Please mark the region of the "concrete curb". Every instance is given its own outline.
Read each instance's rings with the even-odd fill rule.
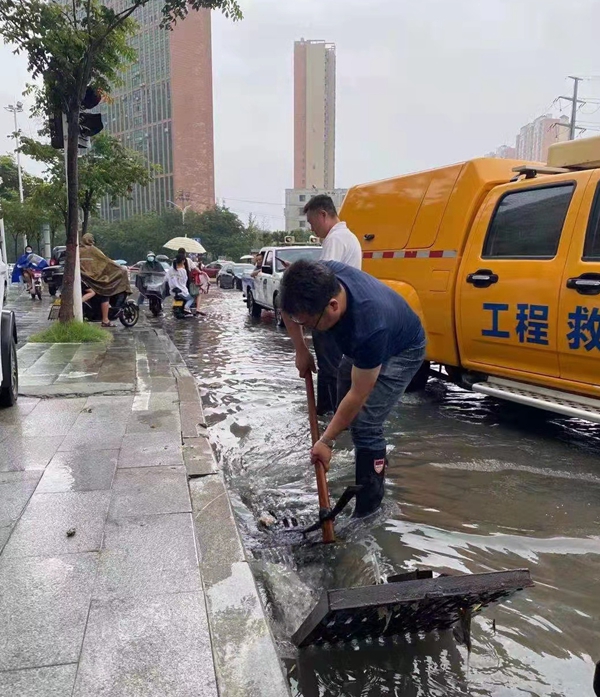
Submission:
[[[161,331],[160,335],[170,343],[169,354],[180,400],[183,453],[188,477],[196,539],[206,603],[218,689],[220,697],[283,697],[291,694],[254,578],[244,550],[223,476],[218,469],[212,449],[196,382],[170,338]]]

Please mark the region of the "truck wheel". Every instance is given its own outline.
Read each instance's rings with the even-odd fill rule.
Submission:
[[[255,302],[252,292],[248,290],[247,304],[249,313],[253,318],[257,319],[261,317],[262,311],[262,307]]]
[[[404,392],[409,393],[423,391],[427,384],[430,372],[430,361],[423,361],[421,366]]]
[[[285,327],[285,323],[283,319],[283,315],[280,306],[278,293],[273,298],[273,303],[276,325],[279,327]]]
[[[13,322],[12,315],[8,313],[3,313],[2,320],[2,337],[0,346],[3,378],[0,387],[0,407],[11,407],[17,402],[18,394],[18,368],[16,344],[13,331]]]

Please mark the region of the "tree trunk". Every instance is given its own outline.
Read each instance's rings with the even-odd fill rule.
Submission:
[[[74,317],[73,308],[73,296],[76,256],[76,248],[78,237],[78,155],[79,125],[79,104],[75,108],[72,107],[67,115],[68,131],[67,164],[67,183],[68,201],[66,253],[63,282],[61,293],[61,305],[59,317],[60,321],[64,323],[72,321]]]

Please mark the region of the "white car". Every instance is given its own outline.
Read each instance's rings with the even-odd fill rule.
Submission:
[[[307,259],[318,261],[321,255],[321,247],[312,245],[310,246],[296,246],[266,247],[261,250],[263,257],[263,263],[260,271],[246,290],[246,303],[250,314],[255,318],[260,318],[263,308],[274,312],[278,326],[284,326],[278,300],[280,283],[284,272],[290,264],[300,259]]]
[[[16,346],[17,336],[14,312],[4,309],[7,288],[10,282],[9,269],[6,258],[6,248],[3,225],[0,225],[0,407],[10,407],[16,403],[18,394],[18,375]]]

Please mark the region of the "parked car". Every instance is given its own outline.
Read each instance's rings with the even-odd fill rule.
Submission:
[[[52,250],[51,258],[49,262],[49,266],[42,270],[42,275],[43,281],[48,285],[48,291],[51,296],[55,296],[62,284],[63,276],[63,268],[66,257],[66,246],[55,246]]]
[[[287,246],[285,247],[267,247],[262,249],[263,263],[260,271],[254,280],[253,287],[246,285],[246,304],[251,315],[256,318],[260,317],[263,309],[274,311],[278,325],[283,326],[283,320],[279,306],[278,296],[281,279],[286,268],[292,263],[300,259],[318,260],[321,255],[321,246]],[[244,283],[246,284],[247,274]]]
[[[217,276],[223,265],[228,262],[224,260],[218,260],[208,264],[204,266],[204,271],[208,274],[209,278],[216,279]]]
[[[16,318],[13,312],[4,308],[6,297],[5,293],[8,286],[8,266],[6,262],[6,248],[3,228],[0,228],[0,407],[10,407],[16,403],[18,395],[18,372],[16,344],[17,340]]]
[[[218,286],[224,289],[230,289],[235,288],[242,291],[242,278],[244,274],[252,271],[254,267],[252,264],[227,262],[224,263],[217,276],[216,282]]]

